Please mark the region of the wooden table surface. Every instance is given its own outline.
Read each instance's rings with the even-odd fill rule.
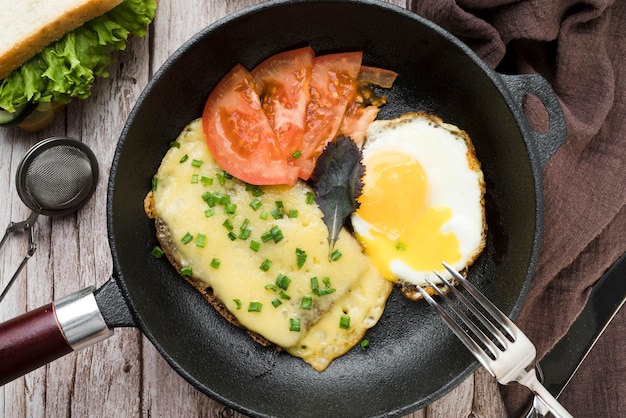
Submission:
[[[109,169],[116,144],[124,123],[138,96],[153,74],[176,49],[198,31],[215,21],[242,8],[264,2],[260,0],[203,1],[199,0],[160,0],[153,26],[145,38],[133,38],[126,51],[116,55],[116,61],[110,68],[110,77],[98,80],[89,100],[72,102],[50,127],[36,134],[26,133],[16,128],[0,129],[0,197],[0,224],[24,220],[30,212],[17,195],[14,172],[26,151],[40,139],[63,134],[78,139],[89,145],[96,155],[100,165],[100,176],[95,194],[79,213],[58,218],[40,216],[35,228],[35,238],[38,248],[6,298],[0,305],[1,322],[89,286],[100,287],[111,275],[112,265],[106,230],[106,192]],[[0,388],[0,416],[7,417],[215,417],[238,417],[242,415],[202,394],[170,368],[153,346],[137,329],[117,329],[113,337],[89,348],[70,354]],[[505,417],[497,384],[482,368],[454,390],[424,409],[411,413],[408,417]],[[24,233],[11,237],[0,251],[0,284],[3,288],[27,250],[27,238]],[[394,0],[395,5],[403,7],[409,2]]]

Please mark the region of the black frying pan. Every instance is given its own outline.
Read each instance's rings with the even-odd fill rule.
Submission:
[[[149,253],[156,243],[154,224],[144,215],[143,200],[169,143],[189,121],[200,116],[206,98],[219,79],[238,62],[250,68],[274,53],[310,44],[318,54],[356,49],[364,52],[364,64],[390,69],[400,74],[379,117],[395,117],[407,111],[430,111],[470,133],[485,174],[488,240],[486,249],[469,272],[470,279],[505,312],[516,318],[526,294],[537,257],[541,226],[541,170],[566,136],[560,105],[548,84],[539,76],[504,76],[493,72],[453,36],[422,18],[391,5],[368,1],[279,1],[241,11],[203,30],[174,54],[158,72],[139,99],[121,135],[112,166],[108,194],[108,228],[115,269],[111,278],[96,294],[97,307],[87,322],[95,325],[91,333],[105,338],[108,327],[137,326],[151,341],[172,367],[202,392],[246,414],[262,416],[396,416],[421,408],[451,390],[478,367],[469,353],[424,302],[409,302],[395,290],[379,323],[366,334],[372,345],[366,352],[357,347],[334,362],[321,374],[299,359],[257,345],[244,332],[228,323],[164,260],[155,260]],[[45,308],[0,326],[0,374],[5,382],[73,349],[60,342],[51,349],[36,348],[41,339],[63,335]],[[522,98],[529,93],[541,98],[551,118],[550,129],[543,135],[531,130],[521,110]],[[77,303],[66,300],[51,307],[63,314]],[[92,337],[73,337],[70,342],[86,345]],[[42,328],[25,336],[25,325]],[[90,291],[80,299],[94,304]]]

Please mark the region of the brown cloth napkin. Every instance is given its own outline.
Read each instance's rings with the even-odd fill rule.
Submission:
[[[539,259],[532,285],[517,323],[535,344],[540,358],[562,337],[584,305],[591,287],[626,248],[626,0],[412,0],[411,10],[437,23],[464,41],[492,68],[504,73],[539,73],[549,81],[557,93],[564,111],[568,130],[566,140],[544,169],[544,229]],[[575,417],[626,417],[626,315],[623,311],[612,323],[560,399]],[[518,417],[531,398],[529,391],[518,385],[508,385],[501,391],[511,417]],[[540,130],[548,124],[545,110],[538,100],[527,99],[524,105],[531,124]]]

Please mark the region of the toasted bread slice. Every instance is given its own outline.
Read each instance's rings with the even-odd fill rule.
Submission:
[[[51,43],[90,20],[105,13],[120,4],[123,0],[18,0],[0,0],[0,28],[0,79],[7,77],[10,73]]]

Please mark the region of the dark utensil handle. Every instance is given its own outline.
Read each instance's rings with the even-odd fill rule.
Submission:
[[[44,306],[0,324],[0,386],[43,365],[61,357],[75,350],[79,350],[110,336],[113,332],[108,327],[98,309],[93,292],[94,288],[87,288],[53,303]]]
[[[66,340],[54,313],[53,305],[52,303],[0,324],[0,386],[43,365],[67,354],[73,350]]]
[[[549,83],[541,76],[537,74],[509,75],[499,74],[508,88],[512,95],[513,100],[517,105],[517,115],[521,120],[525,121],[525,129],[533,140],[539,162],[543,169],[549,160],[556,152],[560,146],[564,143],[566,135],[566,124],[562,108],[556,94]],[[528,94],[537,96],[546,108],[549,118],[549,129],[544,133],[537,132],[531,128],[523,112],[522,107],[523,100]]]

